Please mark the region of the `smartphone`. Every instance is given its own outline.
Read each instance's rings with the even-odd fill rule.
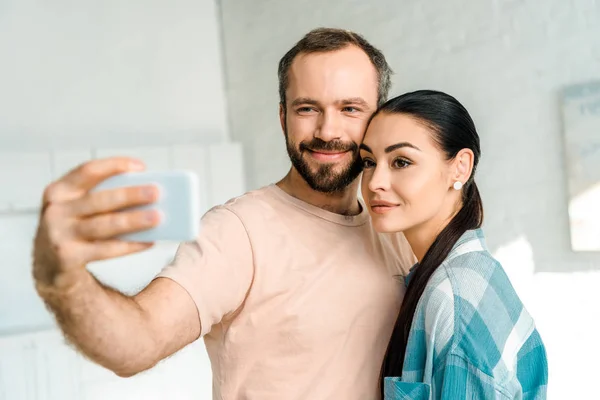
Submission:
[[[146,210],[151,209],[158,210],[161,216],[161,222],[153,228],[123,235],[119,237],[121,240],[140,242],[173,241],[181,242],[194,240],[198,235],[200,227],[199,185],[197,175],[193,172],[173,170],[169,171],[149,171],[126,173],[108,178],[95,187],[93,191],[145,185],[155,185],[159,191],[158,200],[151,204],[129,208],[125,211],[140,209]]]

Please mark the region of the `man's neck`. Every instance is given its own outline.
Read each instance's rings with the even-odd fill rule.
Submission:
[[[351,216],[360,214],[361,210],[357,197],[359,179],[358,178],[343,190],[335,193],[324,193],[316,191],[310,187],[306,181],[292,168],[288,174],[281,180],[276,185],[290,195],[309,204],[337,214]]]

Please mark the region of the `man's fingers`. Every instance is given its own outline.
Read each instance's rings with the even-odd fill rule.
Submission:
[[[84,196],[73,201],[67,205],[71,214],[77,217],[83,217],[112,212],[131,207],[150,204],[157,200],[159,190],[153,185],[146,185],[142,186],[138,186],[105,190],[89,193]]]
[[[109,177],[123,173],[130,172],[140,171],[144,169],[144,165],[140,161],[133,158],[125,157],[112,157],[101,159],[93,160],[80,165],[66,174],[57,181],[49,185],[45,190],[43,201],[45,205],[50,202],[67,201],[79,197]]]
[[[76,237],[86,240],[94,241],[95,240],[104,240],[114,238],[120,235],[146,230],[158,225],[160,221],[160,214],[155,210],[137,210],[133,211],[126,211],[104,214],[78,221],[74,229]]]
[[[131,242],[119,240],[108,240],[89,244],[86,250],[86,257],[89,261],[87,262],[102,261],[132,254],[146,250],[152,247],[154,243],[145,243]]]

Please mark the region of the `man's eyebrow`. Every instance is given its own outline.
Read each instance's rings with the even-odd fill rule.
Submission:
[[[319,105],[318,101],[314,99],[306,97],[301,97],[293,100],[291,104],[292,107],[297,106],[302,104]]]
[[[339,103],[343,105],[356,104],[363,106],[363,107],[368,108],[368,104],[363,98],[359,97],[352,97],[354,98],[349,98],[340,100]]]
[[[337,104],[344,105],[349,105],[353,104],[361,106],[368,109],[369,107],[368,103],[364,99],[360,97],[353,97],[351,98],[347,98],[336,101]],[[304,104],[317,106],[320,104],[317,100],[307,97],[300,97],[295,99],[291,102],[291,106],[293,107]]]

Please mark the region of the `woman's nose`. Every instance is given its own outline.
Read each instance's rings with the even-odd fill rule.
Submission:
[[[384,191],[390,188],[390,177],[388,168],[382,163],[378,163],[374,168],[372,174],[370,174],[368,186],[370,190],[374,192],[379,191]]]

